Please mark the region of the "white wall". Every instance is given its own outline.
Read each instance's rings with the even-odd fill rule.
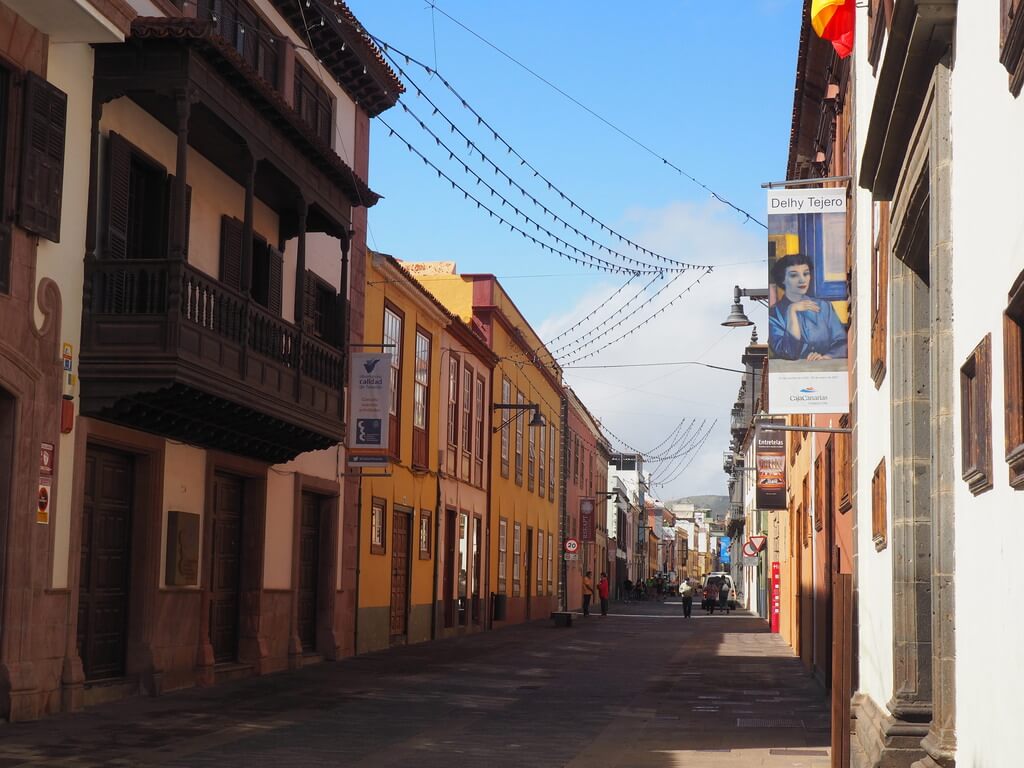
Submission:
[[[1024,584],[1019,577],[1018,542],[1024,540],[1024,493],[1009,488],[1005,449],[1002,316],[1009,288],[1024,267],[1024,187],[1024,155],[1016,149],[1024,132],[1024,101],[1009,94],[1006,70],[998,63],[999,3],[961,3],[958,12],[955,67],[952,77],[954,296],[954,365],[957,369],[987,333],[992,333],[991,444],[994,488],[974,497],[960,476],[955,480],[956,592],[956,660],[958,766],[1012,766],[1020,764],[1017,701],[1024,679],[1019,640],[1024,634],[1024,617],[1018,608],[1024,601]],[[957,396],[955,460],[959,475],[961,441],[959,403]]]
[[[856,441],[857,463],[853,481],[856,492],[856,570],[855,583],[858,594],[859,691],[868,695],[883,709],[892,696],[893,678],[892,509],[890,412],[891,408],[891,373],[887,375],[878,389],[871,378],[871,263],[873,242],[871,193],[856,185],[856,240],[855,293],[857,349],[856,409]],[[875,80],[867,60],[867,35],[859,34],[853,63],[855,82],[854,94],[856,157],[861,157],[875,89]],[[886,460],[888,509],[888,547],[877,553],[872,538],[871,482],[875,467],[884,456]],[[866,9],[857,9],[860,30],[868,29]]]

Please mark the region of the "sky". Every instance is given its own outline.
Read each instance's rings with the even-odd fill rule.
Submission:
[[[401,102],[371,122],[369,186],[384,197],[369,213],[369,247],[408,261],[455,260],[458,271],[494,273],[542,339],[550,340],[593,312],[592,318],[555,342],[552,349],[593,329],[593,333],[560,352],[565,379],[605,429],[615,450],[638,450],[665,460],[649,463],[660,499],[728,492],[721,458],[729,443],[729,413],[737,395],[741,375],[692,363],[738,368],[752,328],[723,329],[735,285],[752,288],[767,286],[765,229],[745,215],[765,221],[765,182],[785,178],[802,0],[651,0],[629,4],[592,0],[436,0],[346,0],[367,31],[384,42],[408,89]],[[621,260],[574,234],[572,228],[627,257],[656,261],[617,238],[616,234],[665,258],[713,268],[663,276],[644,290],[651,277],[603,273],[544,250],[479,207],[467,194],[538,239],[544,228],[590,254],[609,260]],[[747,301],[747,310],[762,341],[767,337],[765,310]],[[734,204],[742,213],[716,200],[709,190]],[[518,191],[522,187],[558,220]],[[571,256],[580,253],[546,240]],[[707,433],[699,448],[692,436]]]

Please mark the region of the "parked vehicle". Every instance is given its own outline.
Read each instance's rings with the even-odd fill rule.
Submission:
[[[702,604],[706,609],[706,596],[709,585],[713,583],[718,586],[719,590],[723,589],[728,589],[728,610],[733,610],[738,608],[738,603],[737,594],[730,574],[723,572],[711,572],[705,575],[704,581],[702,587]]]

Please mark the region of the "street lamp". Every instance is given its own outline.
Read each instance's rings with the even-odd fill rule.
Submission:
[[[768,289],[742,289],[738,286],[734,286],[734,298],[729,315],[726,320],[721,323],[722,326],[729,327],[742,327],[751,326],[755,324],[746,316],[740,301],[743,296],[767,303],[768,297]]]
[[[496,403],[492,405],[492,409],[496,411],[501,410],[512,410],[516,412],[500,425],[492,429],[492,433],[496,434],[502,429],[517,418],[521,412],[528,410],[532,411],[532,415],[527,427],[542,427],[546,426],[546,421],[544,416],[540,412],[540,408],[539,404],[533,403],[524,404],[520,403],[516,404],[506,403]]]

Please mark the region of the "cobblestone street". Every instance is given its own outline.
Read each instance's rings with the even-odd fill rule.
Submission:
[[[778,637],[765,632],[763,623],[742,614],[682,617],[680,604],[641,603],[613,604],[610,617],[576,618],[573,628],[555,629],[546,621],[459,639],[418,645],[204,689],[180,691],[157,698],[134,698],[36,722],[0,726],[0,765],[121,766],[453,766],[709,766],[797,766],[828,767],[828,712],[825,696]]]

